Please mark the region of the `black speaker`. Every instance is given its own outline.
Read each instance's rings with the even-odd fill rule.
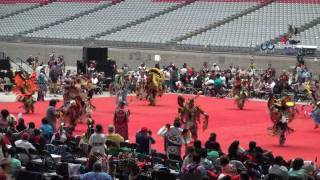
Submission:
[[[83,50],[83,60],[87,63],[91,60],[95,60],[97,63],[98,66],[99,62],[100,61],[106,61],[108,57],[108,48],[90,48],[84,47]]]
[[[84,47],[83,50],[83,58],[84,62],[88,65],[91,60],[93,60],[96,62],[96,66],[95,69],[99,72],[104,72],[106,77],[113,77],[113,76],[115,72],[115,62],[110,60],[108,60],[108,48],[90,48]]]
[[[86,63],[83,61],[79,61],[78,59],[77,64],[77,74],[86,74],[86,68],[87,70],[86,66]]]
[[[0,70],[5,70],[9,71],[11,67],[10,62],[8,59],[0,59]]]

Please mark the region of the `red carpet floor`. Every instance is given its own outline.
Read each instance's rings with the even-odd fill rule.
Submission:
[[[297,118],[290,126],[296,131],[288,136],[285,146],[281,147],[278,144],[278,138],[268,135],[267,128],[271,126],[267,111],[265,102],[259,102],[251,100],[247,101],[246,105],[244,110],[238,110],[233,100],[212,98],[208,97],[199,97],[195,103],[201,107],[210,114],[209,127],[205,132],[199,132],[200,140],[205,141],[211,132],[216,132],[218,136],[218,140],[222,146],[223,150],[226,151],[230,143],[236,139],[240,140],[241,146],[247,148],[249,140],[255,140],[257,144],[267,149],[271,150],[275,153],[290,158],[299,156],[309,160],[314,160],[317,156],[320,157],[320,129],[313,129],[314,125],[312,121],[308,118],[304,117],[303,113],[299,114]],[[137,101],[134,97],[130,97],[131,102],[129,108],[132,114],[130,118],[129,127],[130,140],[135,141],[135,133],[142,127],[150,128],[157,143],[152,147],[159,151],[163,151],[163,138],[156,135],[158,129],[167,123],[172,122],[177,113],[177,95],[166,95],[158,100],[158,105],[155,107],[148,106],[146,101]],[[105,128],[105,133],[109,123],[111,123],[115,106],[115,98],[97,98],[92,101],[97,108],[93,115],[96,122],[102,124]],[[36,113],[29,115],[23,115],[27,122],[32,121],[36,122],[37,126],[41,123],[41,119],[48,105],[48,102],[41,102],[36,104]],[[16,115],[23,110],[18,108],[19,103],[0,103],[0,109],[7,108],[12,114]],[[79,124],[76,129],[76,134],[80,134],[86,130],[86,124]]]

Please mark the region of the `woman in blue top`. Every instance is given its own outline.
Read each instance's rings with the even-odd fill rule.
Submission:
[[[42,120],[42,125],[41,123],[40,129],[46,137],[50,139],[53,134],[53,129],[51,125],[49,124],[48,120],[44,117]]]

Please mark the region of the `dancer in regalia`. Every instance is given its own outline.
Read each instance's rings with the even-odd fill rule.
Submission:
[[[130,113],[130,111],[125,108],[126,102],[122,101],[124,102],[120,102],[118,107],[116,109],[114,114],[113,123],[115,127],[115,132],[119,134],[126,140],[128,140],[128,125]]]
[[[285,96],[279,99],[274,96],[271,96],[268,102],[268,106],[270,114],[271,119],[273,123],[273,125],[269,130],[271,131],[272,135],[278,135],[279,137],[279,144],[282,145],[285,143],[286,139],[286,134],[293,132],[294,130],[288,126],[289,123],[293,121],[296,112],[295,103],[291,101],[291,97],[289,96]]]
[[[240,77],[237,77],[235,81],[234,88],[233,92],[235,97],[235,101],[238,107],[238,108],[242,110],[244,106],[246,100],[249,95],[249,92],[248,83],[247,79],[242,79],[241,81]]]
[[[315,127],[313,128],[316,128],[314,129],[319,128],[320,120],[320,101],[318,101],[314,106],[314,107],[311,113],[310,114],[311,118],[313,119],[315,123]]]
[[[91,103],[91,97],[89,92],[90,92],[93,87],[91,82],[85,78],[80,78],[82,79],[72,80],[73,81],[67,83],[64,87],[64,93],[63,97],[64,101],[63,105],[60,109],[63,115],[61,120],[66,123],[69,124],[70,128],[75,128],[75,127],[79,121],[83,122],[88,119],[88,117],[95,108]]]
[[[178,108],[179,118],[180,118],[183,125],[184,125],[184,129],[188,129],[191,131],[192,137],[195,140],[199,139],[198,138],[198,124],[200,124],[201,120],[201,115],[205,116],[204,117],[204,120],[202,128],[204,130],[206,130],[208,126],[208,123],[209,115],[198,106],[195,105],[195,98],[192,98],[187,101],[180,95],[178,96],[178,100],[179,110]]]
[[[25,113],[28,114],[31,112],[32,113],[34,113],[34,105],[35,101],[33,98],[34,93],[38,90],[36,83],[36,75],[34,71],[30,76],[27,72],[25,72],[19,71],[21,72],[17,72],[14,78],[15,84],[16,85],[14,90],[17,95],[17,99],[18,101],[23,103],[23,108],[25,109]]]
[[[164,74],[157,68],[151,68],[147,70],[147,79],[145,88],[146,94],[146,99],[150,102],[149,105],[154,106],[156,105],[156,100],[157,96],[162,96],[165,90],[164,83]]]

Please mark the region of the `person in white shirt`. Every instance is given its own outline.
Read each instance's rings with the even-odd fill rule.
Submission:
[[[43,65],[42,61],[38,67],[36,67],[36,75],[37,79],[38,77],[41,72],[41,70],[45,68]]]
[[[90,154],[97,153],[101,154],[105,154],[105,147],[106,137],[104,133],[103,134],[103,129],[101,125],[97,124],[96,126],[95,133],[90,136],[89,140],[89,144],[91,148]]]
[[[187,66],[187,65],[185,62],[183,65],[183,68],[180,69],[180,73],[181,77],[182,75],[186,75],[188,71]]]
[[[215,63],[214,62],[211,68],[211,71],[215,71],[216,72],[220,71],[220,67]]]
[[[28,141],[30,137],[28,133],[23,133],[22,137],[23,138],[14,142],[16,147],[24,149],[27,151],[29,151],[29,149],[37,150],[36,149],[29,141]]]

